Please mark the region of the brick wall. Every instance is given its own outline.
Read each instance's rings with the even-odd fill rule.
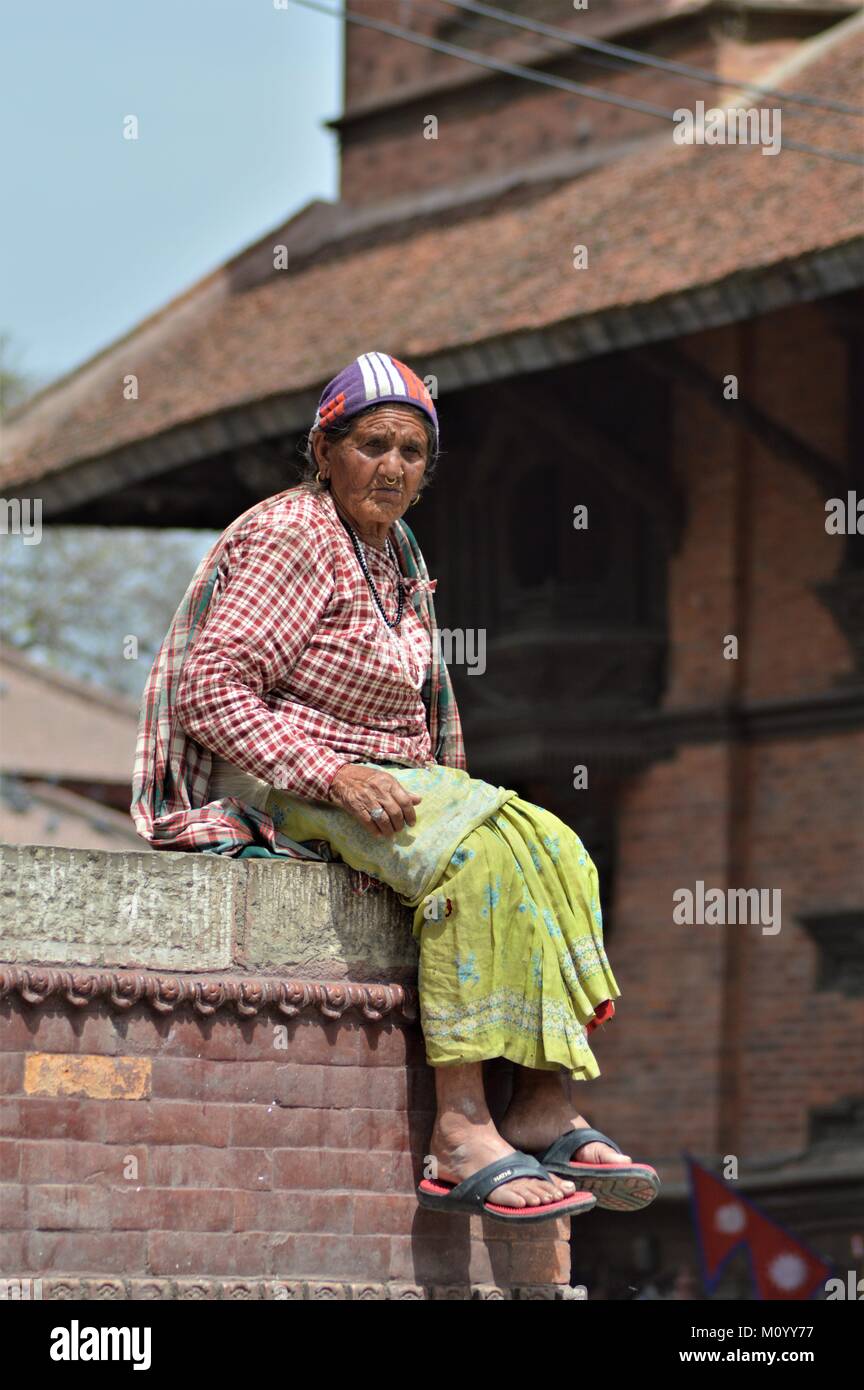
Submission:
[[[419,1209],[414,1194],[433,1121],[433,1081],[417,1026],[317,1020],[198,1018],[188,1012],[160,1020],[143,1004],[120,1016],[101,1006],[82,1012],[47,1004],[38,1009],[8,998],[0,1007],[0,1203],[0,1270],[7,1275],[113,1276],[136,1281],[219,1280],[377,1286],[513,1286],[566,1284],[570,1275],[566,1222],[513,1232],[483,1218],[445,1217]]]
[[[669,571],[670,672],[665,704],[671,708],[735,698],[752,701],[801,696],[829,689],[853,668],[850,648],[829,612],[814,593],[814,585],[833,576],[841,561],[845,538],[825,532],[825,504],[830,495],[800,469],[742,430],[734,399],[723,403],[723,414],[682,385],[675,390],[672,449],[674,465],[686,497],[687,525]],[[843,467],[848,454],[847,401],[853,388],[844,341],[820,305],[802,305],[754,321],[681,340],[680,351],[700,364],[721,384],[726,375],[736,374],[740,398],[750,401],[788,431]],[[728,633],[739,636],[739,661],[723,660],[723,639]]]
[[[814,1110],[861,1098],[860,1047],[864,999],[846,991],[817,988],[820,953],[800,919],[810,914],[864,908],[864,733],[819,727],[793,737],[767,734],[740,746],[721,741],[682,745],[674,758],[656,764],[628,786],[620,804],[611,961],[623,994],[614,1022],[602,1039],[603,1077],[588,1118],[657,1157],[668,1180],[681,1179],[680,1152],[736,1152],[752,1162],[807,1149]],[[825,533],[825,493],[798,468],[746,436],[729,400],[727,421],[702,398],[677,385],[674,415],[674,464],[686,497],[687,523],[669,572],[670,674],[666,709],[803,698],[831,689],[852,669],[849,647],[811,586],[835,574],[845,539]],[[685,341],[679,347],[718,378],[738,374],[740,395],[842,466],[848,455],[846,394],[851,388],[846,353],[825,305],[807,305]],[[769,936],[757,926],[675,925],[672,893],[701,879],[707,886],[780,889],[782,930]],[[738,661],[723,660],[723,637],[732,632],[740,637]]]
[[[862,1096],[861,1038],[864,1033],[864,999],[841,992],[838,988],[815,989],[820,964],[816,944],[800,923],[801,916],[830,909],[864,908],[864,856],[861,849],[861,828],[864,823],[864,733],[777,742],[753,748],[748,759],[747,851],[749,883],[781,886],[783,894],[783,928],[777,936],[748,936],[744,968],[752,1003],[741,1020],[740,1131],[748,1153],[790,1153],[808,1146],[813,1112]]]
[[[442,1216],[419,1208],[415,1195],[434,1120],[434,1072],[428,1067],[416,1010],[416,950],[408,915],[391,893],[353,894],[345,866],[227,859],[174,853],[125,855],[0,845],[0,876],[16,910],[4,931],[0,984],[0,1277],[40,1277],[61,1291],[84,1280],[85,1296],[222,1297],[546,1297],[569,1294],[568,1229],[564,1221],[517,1231],[482,1217]],[[196,903],[192,921],[175,904]]]
[[[600,149],[664,130],[659,119],[584,96],[537,85],[525,79],[485,73],[464,62],[355,25],[346,34],[345,106],[350,118],[341,128],[341,197],[355,205],[525,167],[556,153]],[[673,8],[672,3],[635,4],[610,2],[578,13],[564,5],[552,5],[549,14],[539,15],[536,6],[519,5],[521,12],[584,36],[602,37],[743,81],[779,62],[819,20],[810,20],[803,33],[794,21],[777,18],[776,26],[740,34],[726,22],[708,24],[701,17],[648,28],[645,21]],[[471,16],[470,30],[441,29],[441,20],[460,21],[458,12],[384,0],[368,0],[357,9],[428,36],[438,36],[499,60],[539,67],[571,81],[673,110],[706,94],[659,70],[630,65],[618,70],[583,62],[577,51]],[[385,98],[398,103],[353,119],[352,111],[382,104]],[[424,122],[430,114],[438,118],[437,138],[428,138]],[[711,88],[707,100],[724,101],[733,89]]]
[[[619,807],[615,901],[607,905],[614,926],[609,956],[622,994],[613,1023],[602,1031],[601,1078],[595,1094],[585,1095],[586,1117],[617,1139],[627,1153],[653,1154],[666,1182],[682,1182],[681,1149],[708,1155],[716,1149],[721,1086],[720,1047],[722,1038],[724,932],[701,927],[672,926],[673,892],[698,878],[724,886],[727,880],[728,751],[721,744],[686,748],[675,759],[655,765],[628,788]]]
[[[349,25],[345,37],[345,103],[348,107],[389,90],[401,90],[433,79],[464,77],[465,65],[461,61],[371,30]],[[462,14],[444,3],[436,5],[433,0],[356,0],[353,11],[415,32],[513,61],[529,61],[537,51],[537,38],[478,16]],[[617,28],[636,11],[640,17],[670,9],[676,1],[672,0],[603,0],[602,6],[592,6],[580,13],[556,0],[511,0],[507,8],[524,16],[586,34],[605,33],[610,27]]]

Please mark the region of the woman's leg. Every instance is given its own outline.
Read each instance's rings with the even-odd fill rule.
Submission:
[[[500,1132],[514,1147],[529,1151],[543,1150],[567,1130],[589,1127],[573,1099],[571,1078],[563,1069],[559,1072],[534,1070],[521,1067],[515,1067],[513,1096],[500,1125]],[[572,1160],[587,1163],[629,1163],[630,1155],[618,1153],[607,1145],[594,1141],[579,1147],[572,1156]]]
[[[431,893],[415,910],[414,934],[420,945],[419,998],[427,1058],[432,1067],[450,1067],[502,1056],[528,1070],[557,1072],[562,1066],[576,1079],[593,1079],[600,1071],[589,1044],[589,1032],[601,1016],[601,1007],[620,994],[603,948],[596,870],[577,836],[555,817],[517,798],[461,841]]]
[[[435,1161],[435,1169],[427,1175],[457,1184],[497,1159],[505,1157],[517,1147],[507,1142],[497,1130],[488,1110],[483,1082],[482,1063],[435,1067],[437,1112],[428,1153]],[[543,1204],[569,1194],[575,1190],[574,1184],[566,1179],[554,1177],[555,1187],[541,1179],[520,1178],[495,1188],[495,1202],[516,1207]]]

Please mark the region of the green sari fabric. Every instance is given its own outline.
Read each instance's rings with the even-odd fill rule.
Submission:
[[[414,907],[431,890],[461,840],[517,793],[470,777],[465,770],[431,763],[424,767],[407,767],[392,763],[364,761],[359,765],[388,772],[408,791],[422,796],[422,801],[415,806],[416,824],[412,827],[406,825],[398,835],[385,837],[374,834],[336,804],[306,799],[272,788],[264,808],[280,832],[296,840],[326,840],[345,862],[386,882],[407,906]]]
[[[413,932],[420,949],[418,989],[427,1060],[431,1066],[472,1063],[500,1056],[534,1069],[567,1069],[574,1080],[594,1079],[601,1073],[587,1039],[620,993],[605,952],[597,871],[578,835],[557,816],[507,790],[470,777],[465,770],[432,764],[420,769],[371,762],[364,765],[383,769],[423,799],[415,806],[416,824],[391,837],[374,836],[338,805],[306,800],[272,788],[265,809],[280,831],[299,841],[322,837],[345,862],[386,882],[414,913]]]

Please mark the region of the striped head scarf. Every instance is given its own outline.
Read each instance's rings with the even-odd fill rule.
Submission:
[[[348,420],[370,405],[388,402],[412,405],[423,411],[433,424],[437,444],[438,436],[438,420],[432,396],[422,380],[407,366],[397,359],[383,352],[369,352],[361,355],[329,382],[322,393],[312,428],[323,427],[338,420]]]

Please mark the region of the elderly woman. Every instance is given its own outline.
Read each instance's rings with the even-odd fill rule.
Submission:
[[[501,1220],[536,1221],[603,1207],[630,1211],[653,1200],[659,1185],[654,1169],[631,1161],[611,1139],[590,1127],[571,1102],[568,1083],[600,1074],[587,1035],[612,1014],[619,991],[604,951],[596,869],[577,835],[558,818],[507,789],[469,777],[450,680],[440,652],[429,574],[404,515],[428,486],[438,453],[438,421],[432,398],[422,382],[405,364],[381,352],[361,355],[324,388],[306,448],[308,475],[301,485],[268,498],[232,522],[200,565],[154,664],[143,698],[132,811],[139,832],[154,846],[239,854],[289,854],[338,859],[391,888],[414,913],[413,932],[419,944],[420,1016],[428,1062],[435,1069],[437,1112],[417,1201],[439,1211],[482,1211]],[[486,1105],[482,1063],[497,1056],[516,1063],[513,1099],[497,1129]]]

